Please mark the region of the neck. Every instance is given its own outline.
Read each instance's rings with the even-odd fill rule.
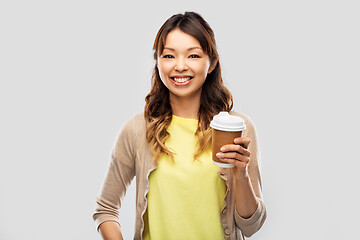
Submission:
[[[198,119],[198,114],[200,106],[200,100],[201,94],[195,96],[189,97],[179,97],[172,94],[170,94],[170,102],[172,109],[173,114],[180,117],[187,118]]]

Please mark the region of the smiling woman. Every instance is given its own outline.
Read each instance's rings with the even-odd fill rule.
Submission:
[[[170,103],[175,101],[183,106],[188,102],[193,102],[200,103],[200,99],[202,86],[205,81],[207,75],[211,73],[215,66],[214,64],[210,68],[210,60],[208,55],[204,53],[197,39],[188,34],[185,33],[178,29],[175,29],[169,33],[166,39],[164,50],[161,55],[157,57],[157,65],[162,83],[170,90]],[[193,106],[192,117],[197,118],[198,106]],[[175,112],[178,110],[173,108],[173,114],[181,116],[181,113]]]
[[[260,229],[266,219],[266,208],[262,199],[257,136],[254,125],[246,115],[232,111],[232,96],[223,83],[219,58],[216,47],[214,34],[207,22],[198,14],[192,12],[185,12],[185,14],[177,14],[168,19],[159,30],[153,46],[155,65],[152,78],[152,86],[150,92],[145,98],[146,102],[143,114],[139,114],[129,121],[118,136],[112,152],[112,160],[102,189],[97,201],[97,206],[93,217],[100,232],[104,239],[123,239],[118,222],[118,210],[128,187],[135,175],[137,184],[135,239],[155,240],[180,239],[242,239],[246,236],[250,236]],[[209,125],[213,117],[222,111],[241,116],[247,123],[242,137],[235,138],[233,143],[225,145],[221,148],[222,153],[218,153],[220,160],[235,165],[232,169],[224,169],[214,165],[212,159],[212,130]]]

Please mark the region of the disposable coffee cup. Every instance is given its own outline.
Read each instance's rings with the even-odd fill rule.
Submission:
[[[221,152],[220,148],[225,145],[234,143],[234,139],[242,136],[242,132],[246,129],[246,125],[244,120],[240,116],[231,115],[227,112],[220,112],[218,115],[214,116],[210,124],[210,127],[213,128],[212,135],[212,154],[213,164],[219,167],[226,168],[231,168],[235,165],[227,163],[221,161],[216,155],[216,153]]]

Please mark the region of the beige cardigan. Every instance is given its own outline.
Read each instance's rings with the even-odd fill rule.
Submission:
[[[119,223],[118,216],[118,211],[121,206],[121,202],[134,176],[136,176],[136,217],[134,239],[141,240],[144,227],[143,214],[145,213],[147,205],[147,200],[146,196],[149,189],[148,177],[151,171],[157,167],[154,163],[154,159],[147,144],[145,135],[146,131],[145,126],[145,120],[143,114],[138,114],[126,124],[118,135],[111,154],[111,160],[104,183],[96,202],[96,208],[93,216],[97,229],[102,222],[109,221],[114,221]],[[254,191],[259,201],[258,207],[255,213],[249,218],[245,219],[238,215],[235,209],[235,182],[232,174],[231,169],[220,168],[218,172],[219,176],[226,181],[227,191],[224,199],[226,204],[221,212],[221,221],[226,239],[243,240],[245,236],[249,237],[259,230],[263,224],[266,218],[266,209],[262,198],[261,189],[262,189],[259,162],[260,155],[256,132],[254,125],[248,117],[241,113],[229,112],[232,114],[241,116],[245,120],[246,126],[243,136],[252,139],[248,148],[251,153],[248,169],[249,174]]]

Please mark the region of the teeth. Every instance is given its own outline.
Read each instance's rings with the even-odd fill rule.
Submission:
[[[177,82],[182,83],[187,81],[190,80],[190,77],[186,77],[188,78],[172,78]]]

